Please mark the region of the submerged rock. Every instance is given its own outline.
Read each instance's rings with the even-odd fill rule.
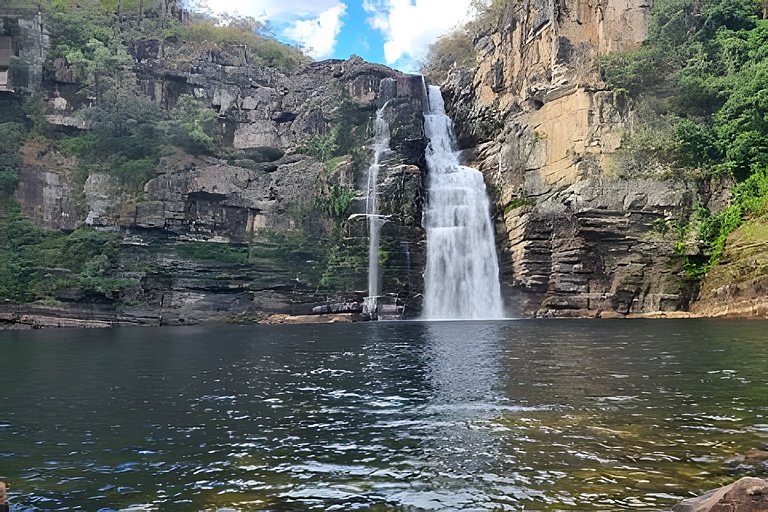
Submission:
[[[768,451],[760,449],[753,449],[741,454],[727,461],[727,464],[731,469],[733,473],[737,474],[768,475]]]

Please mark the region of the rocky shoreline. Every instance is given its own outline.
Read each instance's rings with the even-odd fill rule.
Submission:
[[[73,308],[58,306],[30,305],[0,305],[0,331],[9,330],[27,330],[49,328],[107,328],[127,326],[167,326],[194,325],[213,322],[222,322],[249,324],[321,324],[362,322],[371,320],[360,311],[336,312],[322,310],[313,312],[288,314],[282,313],[243,315],[229,315],[211,316],[203,318],[165,318],[161,315],[135,315],[106,310],[97,306],[91,307],[80,306]],[[700,319],[711,318],[734,319],[764,319],[768,310],[768,299],[758,311],[752,308],[745,310],[731,309],[713,314],[679,311],[660,311],[638,314],[623,315],[610,311],[601,311],[595,314],[575,316],[535,317],[529,318],[570,319],[621,319],[632,320],[655,319]]]

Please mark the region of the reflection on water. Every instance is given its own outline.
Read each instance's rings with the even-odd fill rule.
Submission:
[[[142,503],[155,510],[212,510],[223,505],[248,510],[423,508],[444,510],[527,509],[613,510],[623,508],[656,510],[735,478],[723,464],[730,456],[768,443],[768,344],[763,340],[766,322],[669,321],[520,321],[510,322],[385,323],[337,326],[211,327],[1,333],[0,474],[10,478],[16,510],[114,509]]]

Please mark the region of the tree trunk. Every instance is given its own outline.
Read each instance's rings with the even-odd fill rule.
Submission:
[[[143,16],[144,4],[144,0],[140,0],[139,3],[139,7],[138,24],[140,27]]]

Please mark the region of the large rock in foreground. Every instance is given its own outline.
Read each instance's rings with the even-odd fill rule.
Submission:
[[[672,508],[672,512],[768,512],[768,481],[751,477],[745,477],[731,484],[709,492],[699,497],[688,499]]]

